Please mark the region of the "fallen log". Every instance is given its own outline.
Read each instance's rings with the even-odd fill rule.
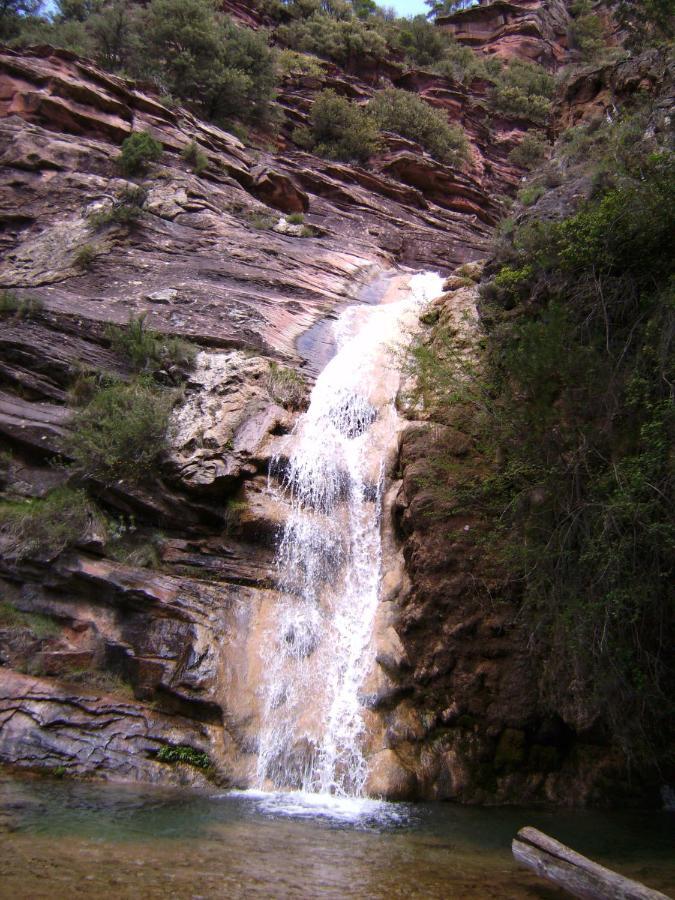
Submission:
[[[672,900],[666,895],[625,877],[596,863],[532,827],[525,827],[519,831],[512,843],[513,856],[520,863],[534,870],[539,876],[552,882],[576,897],[586,900]]]

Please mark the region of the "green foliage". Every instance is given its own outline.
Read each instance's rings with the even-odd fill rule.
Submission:
[[[576,0],[571,9],[573,17],[569,31],[569,38],[571,46],[579,50],[583,59],[587,61],[591,61],[597,58],[605,48],[606,43],[602,21],[599,16],[592,12],[591,0]]]
[[[281,405],[289,409],[297,410],[302,409],[306,402],[307,388],[305,381],[299,373],[292,369],[280,366],[271,361],[267,381],[267,387],[272,398]]]
[[[428,21],[424,15],[419,15],[407,20],[401,20],[399,24],[398,35],[399,44],[404,51],[408,60],[418,66],[429,66],[441,60],[443,56],[448,41],[443,32]]]
[[[509,153],[509,160],[515,164],[523,168],[530,169],[536,166],[545,158],[547,150],[547,143],[544,137],[538,132],[527,132],[523,137],[519,144]]]
[[[46,640],[59,634],[60,630],[58,624],[51,618],[39,613],[29,613],[19,610],[7,601],[0,601],[0,629],[11,629],[12,631],[27,630],[38,640]]]
[[[304,224],[304,213],[292,213],[286,217],[288,223],[293,224]]]
[[[611,0],[603,0],[604,4],[611,7],[611,12],[617,19],[622,29],[628,35],[625,44],[629,50],[639,51],[647,47],[669,42],[673,37],[674,31],[675,11],[673,0],[620,0],[618,6]]]
[[[166,92],[198,108],[210,119],[221,121],[232,116],[258,121],[267,117],[276,81],[273,55],[268,46],[265,33],[236,25],[220,12],[213,0],[151,0],[147,10],[146,37],[151,70]]]
[[[456,166],[468,158],[468,143],[462,127],[448,124],[445,114],[432,107],[415,94],[395,88],[389,88],[375,94],[368,106],[368,110],[381,128],[418,142],[433,155],[445,162]]]
[[[98,479],[108,484],[121,478],[141,483],[151,478],[156,471],[161,456],[167,447],[167,434],[174,393],[158,388],[147,376],[127,384],[113,384],[98,391],[90,402],[76,413],[69,436],[64,440],[64,448],[71,457],[77,470],[85,477]]]
[[[494,81],[502,71],[502,62],[496,58],[486,58],[455,40],[448,40],[443,55],[433,66],[433,71],[454,81],[467,85],[476,79]]]
[[[365,60],[377,61],[387,59],[388,50],[385,38],[371,25],[356,18],[337,19],[317,12],[305,19],[297,19],[286,25],[281,25],[277,30],[278,39],[286,46],[294,50],[306,53],[313,53],[334,61],[348,70],[357,68]]]
[[[163,147],[147,130],[142,132],[134,132],[123,141],[121,152],[117,159],[117,163],[122,173],[128,176],[133,176],[145,173],[152,162],[156,162],[160,158]]]
[[[532,206],[545,192],[545,187],[540,183],[535,183],[524,186],[518,193],[518,199],[524,206]]]
[[[158,761],[166,763],[181,763],[202,769],[209,769],[211,766],[211,761],[206,753],[185,745],[163,745],[158,752],[156,758]]]
[[[144,313],[136,317],[132,316],[125,327],[109,326],[106,333],[114,351],[126,359],[132,369],[138,372],[153,371],[161,367],[181,366],[188,367],[193,366],[197,350],[196,346],[182,339],[161,334],[146,327]]]
[[[310,115],[310,129],[296,129],[293,135],[295,141],[320,155],[330,159],[365,162],[378,148],[377,128],[368,111],[327,89],[319,94],[313,104]]]
[[[545,689],[555,708],[571,703],[599,717],[627,757],[655,758],[663,751],[675,687],[672,663],[673,622],[668,589],[674,574],[673,471],[672,466],[675,302],[671,247],[675,224],[675,183],[672,156],[663,153],[647,156],[638,146],[639,176],[623,166],[614,169],[615,185],[561,222],[524,221],[502,237],[497,273],[483,294],[483,318],[488,327],[481,362],[469,362],[457,348],[455,335],[439,327],[432,342],[414,348],[421,395],[433,410],[463,410],[464,424],[483,459],[495,458],[494,468],[475,477],[468,466],[461,474],[441,449],[428,478],[437,495],[436,514],[447,516],[469,508],[490,522],[489,550],[521,588],[524,620],[530,623],[532,645],[543,667]]]
[[[277,67],[282,77],[305,76],[319,77],[324,73],[324,68],[320,61],[313,56],[288,49],[281,50],[277,57]]]
[[[526,118],[534,122],[543,123],[548,117],[551,107],[551,99],[554,89],[554,79],[540,66],[534,63],[513,59],[502,71],[498,78],[490,96],[490,103],[496,111],[505,115]]]
[[[199,175],[203,173],[208,166],[208,157],[202,151],[197,143],[193,140],[185,147],[181,153],[181,157],[189,164],[195,174]]]
[[[73,257],[73,265],[80,270],[85,271],[90,268],[97,256],[97,250],[95,245],[89,243],[85,243],[78,248]]]
[[[37,316],[43,311],[43,303],[39,298],[33,297],[18,297],[13,291],[6,289],[0,289],[0,316],[12,316],[18,319],[29,319]]]
[[[96,512],[83,491],[62,487],[53,490],[44,497],[21,501],[6,501],[0,504],[0,530],[7,539],[10,553],[18,559],[29,557],[52,558],[82,538],[92,520],[96,517]]]
[[[137,186],[125,188],[116,198],[112,205],[94,213],[89,216],[89,223],[96,231],[112,225],[128,229],[134,226],[143,215],[147,195],[144,188]]]

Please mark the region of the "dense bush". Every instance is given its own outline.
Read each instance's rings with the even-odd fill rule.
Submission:
[[[0,316],[13,316],[14,318],[21,319],[33,318],[40,314],[43,308],[43,303],[38,297],[20,297],[14,292],[8,289],[0,289]]]
[[[222,120],[232,116],[255,120],[266,117],[275,84],[274,60],[265,33],[238,26],[220,12],[211,0],[151,0],[147,13],[146,37],[152,74],[158,79],[167,93],[199,107],[209,119]]]
[[[91,522],[96,516],[96,512],[83,491],[62,487],[52,491],[44,497],[0,504],[0,532],[7,538],[10,554],[18,558],[37,557],[52,558],[82,538]]]
[[[445,162],[456,166],[468,158],[468,143],[463,130],[460,126],[448,124],[446,117],[442,112],[433,108],[418,96],[409,92],[393,88],[377,92],[368,105],[368,109],[382,130],[392,131],[402,136],[418,142],[433,155]]]
[[[398,43],[405,53],[408,60],[418,66],[429,66],[441,60],[444,54],[448,40],[443,32],[427,20],[425,16],[419,15],[407,20],[401,20],[398,29]]]
[[[570,45],[579,50],[583,59],[589,61],[593,60],[605,49],[606,43],[602,21],[598,15],[592,12],[591,0],[576,0],[571,9],[573,18],[569,30]]]
[[[484,58],[469,48],[456,41],[449,41],[446,46],[443,55],[433,66],[433,71],[454,81],[469,85],[473,79],[483,79],[491,81],[498,77],[503,68],[500,60],[496,58]]]
[[[386,59],[388,54],[387,42],[379,32],[357,18],[336,19],[318,12],[306,19],[298,19],[286,25],[281,25],[277,30],[278,39],[285,45],[293,50],[312,53],[334,61],[347,69],[355,68],[365,60],[377,61]]]
[[[149,378],[141,378],[129,384],[118,383],[103,388],[94,395],[93,399],[75,414],[71,432],[64,442],[64,449],[73,458],[76,469],[86,478],[94,478],[108,484],[122,478],[140,482],[151,478],[155,473],[159,459],[167,446],[167,432],[174,393],[158,388]]]
[[[548,117],[551,107],[551,99],[554,89],[554,79],[540,66],[534,63],[513,59],[501,72],[490,95],[491,104],[496,111],[506,115],[527,118],[534,122],[543,123]]]
[[[148,132],[134,132],[122,142],[121,152],[117,159],[117,163],[122,173],[128,176],[140,175],[146,172],[150,164],[160,158],[162,151],[162,144],[158,141]]]
[[[527,169],[533,168],[539,164],[545,158],[547,150],[547,143],[544,137],[538,132],[527,132],[523,137],[519,144],[509,153],[509,160],[517,165]]]
[[[378,135],[377,128],[371,116],[361,107],[337,95],[333,90],[327,90],[319,94],[312,106],[310,117],[310,129],[296,129],[293,136],[297,143],[327,158],[363,162],[367,160],[378,148]]]
[[[635,171],[623,165],[613,170],[614,184],[560,223],[526,218],[501,241],[495,276],[483,289],[483,319],[487,326],[485,353],[477,367],[456,351],[454,335],[439,329],[432,342],[414,349],[422,393],[437,408],[465,409],[467,427],[481,456],[498,460],[491,472],[473,478],[469,472],[444,493],[448,463],[441,450],[432,467],[439,514],[448,515],[469,508],[489,518],[491,551],[520,586],[532,644],[542,665],[544,687],[555,708],[571,705],[600,720],[627,757],[657,757],[662,752],[675,689],[672,662],[673,620],[668,593],[674,574],[673,474],[672,469],[675,306],[671,247],[675,223],[673,157],[659,153],[649,155],[639,146],[633,148]]]

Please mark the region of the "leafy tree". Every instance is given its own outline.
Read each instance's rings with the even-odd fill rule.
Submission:
[[[401,20],[399,30],[399,42],[407,57],[416,64],[422,66],[428,66],[438,61],[442,58],[447,44],[447,40],[443,33],[426,19],[422,14],[407,20]]]
[[[134,72],[138,71],[143,48],[142,34],[143,28],[139,7],[124,0],[112,0],[114,2],[98,6],[86,20],[87,29],[94,43],[97,59],[101,65],[112,71],[125,71]]]
[[[352,6],[356,16],[361,19],[367,19],[377,11],[377,4],[372,0],[352,0]]]
[[[151,53],[151,70],[158,78],[167,93],[200,107],[209,118],[220,120],[232,115],[252,119],[267,114],[275,83],[273,57],[263,33],[236,26],[216,9],[211,0],[152,0],[148,8],[146,41]]]

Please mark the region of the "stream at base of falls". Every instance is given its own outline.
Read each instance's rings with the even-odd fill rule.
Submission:
[[[544,810],[540,808],[472,808],[443,803],[410,805],[367,800],[249,792],[210,794],[187,790],[8,776],[0,774],[0,896],[18,900],[78,897],[123,900],[127,898],[197,900],[201,898],[308,898],[382,900],[472,898],[563,900],[564,895],[513,863],[509,843],[520,827],[531,824],[618,871],[674,896],[673,813]]]

